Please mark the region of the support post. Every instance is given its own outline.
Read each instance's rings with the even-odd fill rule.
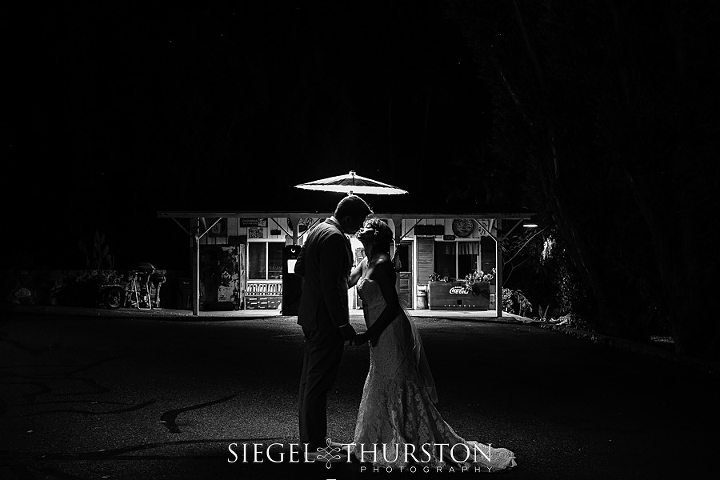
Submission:
[[[392,216],[392,218],[394,229],[394,239],[395,249],[393,253],[393,257],[395,261],[395,270],[400,271],[401,267],[400,260],[397,255],[402,237],[402,216]],[[405,271],[409,270],[408,266],[406,266]]]
[[[402,229],[402,217],[398,216],[392,216],[391,218],[393,223],[394,235],[394,252],[392,252],[393,263],[393,267],[396,273],[401,271],[403,268],[398,253],[400,244]],[[408,301],[407,306],[414,306],[413,299],[414,288],[411,284],[409,287],[411,297]],[[396,280],[395,287],[396,291],[400,296],[400,281],[401,283],[400,275],[396,274]],[[408,272],[409,268],[406,265],[404,270]]]
[[[502,245],[504,238],[502,230],[502,219],[498,218],[496,221],[496,275],[495,279],[496,287],[495,299],[496,307],[496,316],[501,319],[502,316],[502,288],[503,262]]]
[[[297,245],[299,238],[299,226],[301,217],[297,215],[289,215],[288,219],[289,218],[292,225],[292,245]]]
[[[192,269],[192,307],[194,316],[198,316],[199,312],[200,282],[199,278],[200,250],[199,246],[200,234],[200,218],[195,218],[192,228],[192,246],[193,250]]]

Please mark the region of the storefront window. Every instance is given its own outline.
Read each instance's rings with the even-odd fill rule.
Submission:
[[[283,242],[248,242],[248,279],[253,280],[270,280],[281,279],[282,273],[282,255],[284,244]]]
[[[265,280],[267,275],[266,258],[267,242],[250,242],[248,245],[248,279],[260,279]]]
[[[282,279],[282,260],[284,243],[274,242],[268,242],[268,279]]]
[[[442,277],[447,277],[450,279],[456,279],[456,252],[455,243],[445,242],[435,242],[435,272],[439,274]]]
[[[488,236],[481,237],[481,245],[483,254],[482,257],[482,261],[481,270],[486,273],[490,273],[495,266],[496,260],[495,255],[495,251],[496,247],[495,242],[492,238]]]
[[[463,279],[474,270],[477,270],[479,253],[480,254],[479,243],[475,242],[457,242],[458,258],[458,279]]]
[[[462,280],[467,275],[478,268],[478,262],[480,251],[480,246],[478,242],[435,242],[435,271],[442,277],[447,277],[452,280]]]

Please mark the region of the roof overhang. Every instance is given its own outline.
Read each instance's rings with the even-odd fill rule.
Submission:
[[[157,212],[159,218],[285,218],[289,217],[312,218],[325,218],[331,214],[327,212],[295,211],[176,211],[165,210]],[[480,219],[513,219],[517,220],[528,219],[536,212],[478,212],[474,213],[462,212],[389,212],[375,211],[374,216],[398,219],[433,219],[461,218]]]

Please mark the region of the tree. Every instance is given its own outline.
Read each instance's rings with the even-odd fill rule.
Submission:
[[[705,300],[713,282],[710,258],[716,259],[713,237],[701,229],[717,208],[718,166],[712,157],[718,152],[717,93],[716,49],[711,40],[718,9],[714,3],[700,5],[683,2],[550,1],[540,2],[513,0],[506,2],[448,2],[446,13],[460,25],[479,64],[479,76],[491,86],[495,115],[493,146],[502,159],[524,175],[525,195],[535,203],[555,229],[592,300],[590,320],[599,331],[645,341],[655,321],[670,326],[678,352],[708,358],[720,357],[720,328],[705,310]]]

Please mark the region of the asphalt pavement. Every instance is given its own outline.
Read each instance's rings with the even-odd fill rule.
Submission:
[[[0,308],[0,479],[266,479],[271,478],[354,479],[388,475],[426,478],[453,475],[471,479],[485,473],[471,471],[378,471],[359,463],[292,462],[290,455],[297,439],[297,389],[302,357],[302,334],[295,317],[188,316],[159,311],[144,315],[127,309],[111,314],[103,311]],[[646,355],[639,349],[619,348],[610,342],[594,342],[518,321],[427,316],[416,318],[438,389],[442,417],[464,438],[508,448],[517,454],[518,469],[502,474],[516,479],[708,478],[718,443],[714,438],[720,424],[717,370],[674,361],[671,356]],[[329,434],[335,442],[351,442],[368,360],[368,347],[346,347],[338,380],[328,404]],[[363,318],[354,314],[351,321],[361,331]],[[241,455],[244,444],[251,454]]]

